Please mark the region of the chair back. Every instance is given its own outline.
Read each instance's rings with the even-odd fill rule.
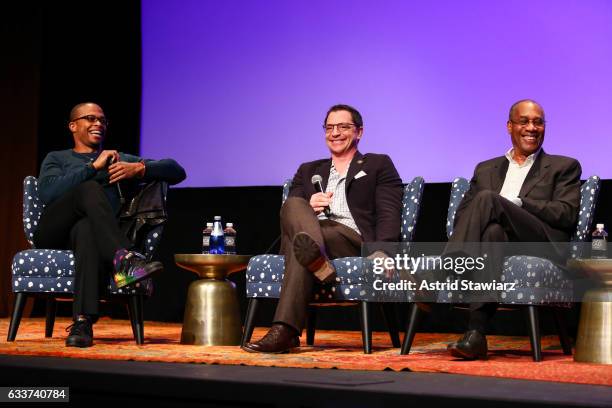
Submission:
[[[22,216],[25,237],[33,249],[34,248],[33,237],[38,225],[44,206],[39,197],[38,190],[38,182],[36,177],[32,176],[26,176],[23,183],[24,188],[23,203],[23,212]]]
[[[448,209],[446,226],[447,238],[448,238],[452,235],[454,228],[454,224],[456,212],[464,196],[469,188],[469,182],[466,178],[458,177],[453,180],[451,188],[451,192]]]
[[[591,176],[582,184],[580,192],[581,199],[576,230],[572,236],[571,242],[586,242],[590,237],[598,196],[600,190],[601,182],[599,177],[595,175]]]

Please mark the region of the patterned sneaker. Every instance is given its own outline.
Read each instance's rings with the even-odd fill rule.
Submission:
[[[116,254],[113,263],[115,271],[113,277],[117,288],[121,288],[130,285],[134,284],[150,276],[155,273],[163,270],[163,265],[159,262],[147,262],[145,256],[137,252],[119,249]]]
[[[81,347],[79,348],[91,347],[93,344],[93,330],[91,321],[87,318],[77,319],[73,324],[67,327],[66,330],[69,334],[67,338],[65,343],[67,347]]]

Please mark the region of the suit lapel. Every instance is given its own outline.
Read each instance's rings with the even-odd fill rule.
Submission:
[[[509,166],[509,163],[506,157],[504,156],[494,165],[494,169],[491,173],[491,190],[496,192],[500,192]]]
[[[519,196],[524,197],[531,191],[546,174],[550,165],[548,157],[542,149],[539,154],[527,175],[523,184],[521,188]]]
[[[327,159],[329,160],[325,160],[316,167],[314,174],[319,174],[322,178],[322,183],[323,193],[324,191],[325,193],[328,182],[330,174],[331,164],[332,163],[331,159]]]
[[[350,164],[347,174],[345,185],[345,191],[348,191],[348,189],[358,172],[362,170],[365,160],[362,154],[358,151],[357,151]]]

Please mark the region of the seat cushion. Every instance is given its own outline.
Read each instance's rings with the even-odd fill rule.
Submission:
[[[569,278],[564,270],[547,259],[531,256],[511,256],[504,259],[503,271],[499,279],[502,282],[508,282],[515,283],[514,290],[499,291],[498,302],[505,304],[523,304],[527,305],[550,304],[563,304],[573,301],[573,281]],[[437,301],[445,303],[462,303],[466,301],[466,293],[459,291],[450,291],[444,290],[439,293]]]
[[[13,292],[44,293],[62,292],[68,294],[72,294],[74,290],[74,281],[75,277],[73,252],[68,250],[31,249],[19,252],[13,258],[12,267],[13,283],[12,288]],[[153,286],[151,278],[135,284],[117,289],[114,280],[110,277],[108,288],[110,293],[114,295],[140,294],[148,296],[152,294]]]
[[[372,271],[372,264],[366,258],[358,257],[335,258],[332,262],[336,270],[336,282],[332,284],[316,285],[313,301],[350,300],[383,301],[383,297],[387,301],[404,301],[408,298],[414,298],[404,291],[395,291],[389,292],[377,291],[373,289],[373,282],[377,277]],[[284,256],[267,254],[252,257],[248,265],[246,275],[246,287],[247,297],[279,298],[284,274]]]

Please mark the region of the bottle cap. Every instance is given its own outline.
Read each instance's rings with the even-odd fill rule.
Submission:
[[[230,227],[229,228],[233,227],[233,223],[229,222],[227,224],[226,222],[226,227]]]
[[[207,222],[206,225],[208,227],[212,227],[213,225],[213,223],[211,222]]]
[[[602,223],[600,224],[596,224],[596,228],[599,229],[604,229],[604,224]]]
[[[214,221],[219,221],[221,220],[221,216],[214,216]]]

